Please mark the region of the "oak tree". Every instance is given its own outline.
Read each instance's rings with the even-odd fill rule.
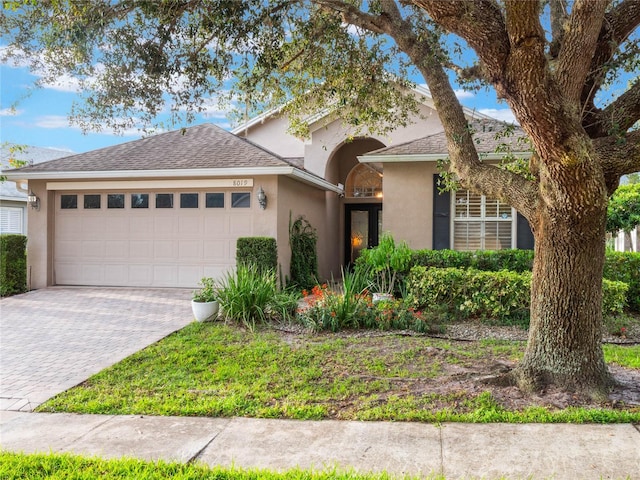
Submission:
[[[37,0],[5,1],[0,26],[6,54],[29,63],[44,82],[69,74],[79,79],[85,97],[72,114],[85,128],[104,121],[123,128],[134,122],[150,122],[168,106],[173,116],[188,116],[205,108],[211,96],[240,100],[253,112],[274,105],[284,106],[297,132],[304,133],[300,115],[321,108],[336,112],[351,125],[383,130],[408,122],[415,111],[416,99],[408,94],[409,78],[421,77],[428,85],[447,138],[451,170],[465,187],[509,203],[528,219],[535,237],[535,260],[532,284],[531,323],[526,353],[512,376],[522,388],[535,389],[550,383],[602,395],[611,382],[601,349],[602,287],[607,203],[623,175],[640,170],[640,131],[633,128],[640,117],[639,47],[640,0]],[[509,171],[481,162],[451,80],[472,88],[490,88],[506,102],[531,141],[534,150],[528,176]],[[608,88],[623,82],[622,92]]]

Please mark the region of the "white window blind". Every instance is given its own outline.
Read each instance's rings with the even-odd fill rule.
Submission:
[[[23,234],[23,209],[15,207],[0,207],[0,233],[8,233]]]
[[[514,216],[513,209],[508,205],[496,199],[487,198],[483,195],[478,195],[467,190],[459,190],[452,195],[453,207],[453,249],[458,250],[494,250],[511,248],[513,239]]]

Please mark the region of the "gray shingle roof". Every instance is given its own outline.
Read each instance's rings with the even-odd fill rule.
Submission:
[[[495,120],[476,120],[470,123],[478,153],[493,153],[507,146],[511,151],[522,152],[530,149],[526,134],[520,127],[511,125]],[[445,133],[441,132],[425,137],[376,150],[365,155],[387,155],[391,156],[398,155],[414,155],[447,154],[447,143]],[[514,129],[511,135],[504,135],[509,129]]]
[[[61,150],[38,147],[30,146],[12,152],[12,147],[17,145],[9,143],[0,145],[0,162],[1,170],[4,171],[14,168],[8,163],[11,158],[26,161],[30,164],[37,164],[57,158],[68,156],[70,152]],[[26,193],[18,190],[15,183],[11,181],[0,182],[0,197],[8,199],[22,200],[26,201]]]
[[[20,169],[25,172],[76,172],[134,170],[164,170],[263,167],[292,166],[287,161],[247,140],[243,139],[212,124],[202,124],[196,126],[151,136],[146,138],[62,158]]]

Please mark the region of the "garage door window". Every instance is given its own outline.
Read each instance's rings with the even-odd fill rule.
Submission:
[[[77,195],[61,195],[61,209],[77,209]]]
[[[250,208],[250,192],[232,192],[231,197],[231,202],[232,200],[231,207],[234,208]]]
[[[107,209],[124,209],[125,198],[124,194],[107,194]]]
[[[155,206],[157,209],[164,208],[173,208],[173,194],[167,193],[159,193],[157,194],[156,195],[156,202]]]
[[[198,208],[198,193],[180,193],[180,208]]]
[[[100,209],[101,207],[101,196],[98,194],[86,194],[88,195],[84,195],[84,208],[87,209]]]
[[[205,204],[206,208],[224,208],[224,193],[220,192],[215,193],[205,193]]]
[[[149,194],[131,194],[131,209],[143,208],[144,209],[149,208]]]

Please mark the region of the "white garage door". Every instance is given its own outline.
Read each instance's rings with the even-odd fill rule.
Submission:
[[[235,264],[235,248],[237,237],[253,235],[251,196],[249,192],[213,191],[163,191],[89,192],[57,192],[55,197],[54,282],[59,285],[145,286],[166,287],[195,287],[203,276],[220,277]]]

